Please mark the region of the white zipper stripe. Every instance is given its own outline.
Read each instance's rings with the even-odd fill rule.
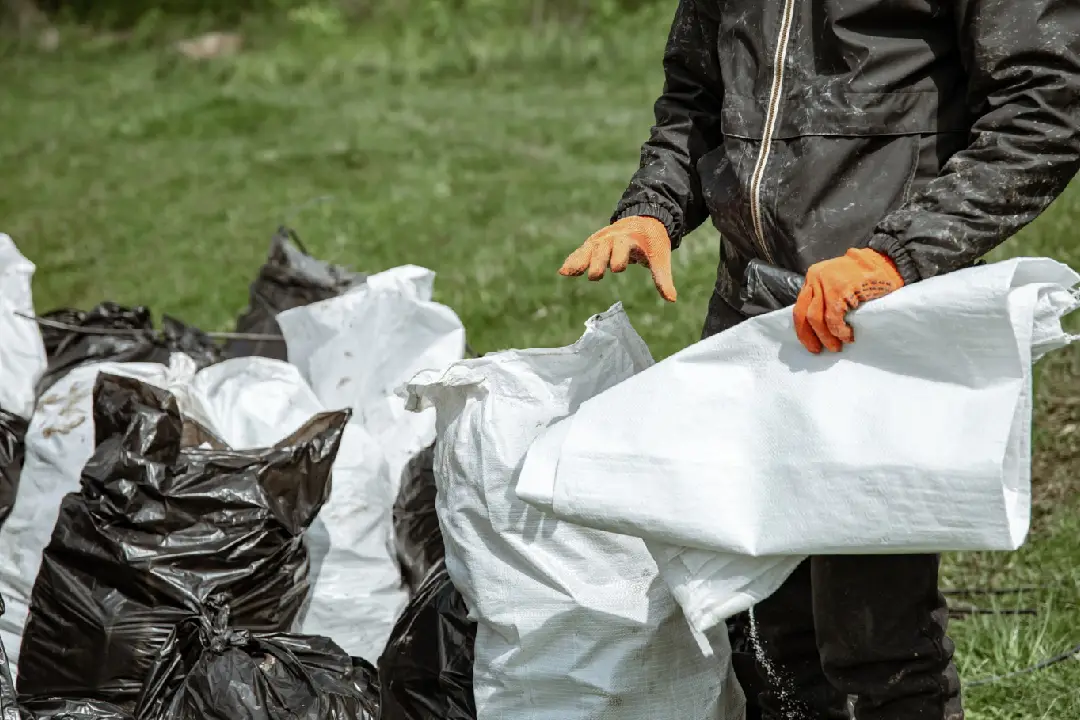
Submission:
[[[761,191],[764,172],[768,162],[772,140],[778,122],[787,53],[794,13],[795,0],[786,0],[774,59],[774,75],[760,151],[751,180],[751,211],[754,229],[761,250],[768,263],[775,263],[767,246],[764,231],[761,207]]]

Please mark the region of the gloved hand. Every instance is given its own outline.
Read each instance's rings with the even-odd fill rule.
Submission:
[[[885,255],[869,249],[850,249],[844,256],[816,263],[808,269],[805,282],[794,307],[794,326],[800,342],[812,353],[820,353],[823,347],[835,352],[841,351],[843,344],[854,342],[854,332],[844,319],[847,313],[861,304],[884,296],[904,286],[904,282],[892,260]]]
[[[562,276],[579,276],[588,272],[589,279],[595,281],[600,280],[608,268],[615,273],[623,272],[631,262],[650,268],[655,286],[662,297],[669,302],[676,302],[676,292],[672,277],[670,238],[663,224],[654,218],[642,216],[631,216],[617,221],[590,236],[585,243],[568,257],[559,272]]]

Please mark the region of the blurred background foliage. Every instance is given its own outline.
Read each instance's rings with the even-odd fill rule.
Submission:
[[[89,25],[99,29],[128,30],[152,26],[163,21],[186,21],[194,24],[237,25],[253,17],[278,19],[331,32],[367,23],[383,26],[403,25],[435,35],[443,34],[466,18],[470,23],[489,25],[540,24],[555,22],[575,24],[613,19],[657,5],[668,7],[671,3],[661,0],[225,0],[0,0],[5,8],[1,20],[5,25],[27,27],[51,21]]]

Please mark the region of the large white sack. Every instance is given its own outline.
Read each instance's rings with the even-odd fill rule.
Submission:
[[[732,677],[726,637],[713,655],[706,655],[664,583],[642,540],[577,527],[523,504],[513,493],[517,473],[528,446],[549,423],[574,411],[582,402],[652,364],[651,356],[619,305],[589,321],[585,334],[575,345],[559,349],[503,352],[454,364],[444,372],[422,372],[406,386],[410,409],[436,408],[438,436],[435,460],[438,514],[446,546],[446,567],[477,623],[473,682],[479,720],[628,720],[742,718],[744,699]]]
[[[644,542],[656,562],[661,576],[679,603],[693,628],[708,638],[710,643],[727,642],[726,633],[719,642],[714,629],[723,620],[748,609],[775,593],[801,563],[805,556],[779,555],[752,557],[744,554],[697,550],[649,539]],[[573,426],[571,415],[554,424],[537,439],[529,449],[516,489],[517,498],[544,512],[555,515],[552,505],[552,490],[561,448]]]
[[[395,494],[406,463],[435,440],[434,412],[408,413],[395,391],[421,370],[441,370],[464,357],[465,331],[459,318],[449,307],[431,301],[435,273],[410,264],[367,277],[367,282],[338,297],[286,311],[276,317],[287,343],[289,361],[298,366],[322,403],[330,409],[352,408],[354,415],[379,442],[386,455]]]
[[[35,399],[35,386],[46,369],[46,355],[40,331],[36,323],[18,315],[34,315],[31,286],[35,265],[23,256],[8,235],[0,233],[0,408],[25,419],[31,418]]]
[[[378,444],[355,418],[348,423],[333,470],[331,495],[306,537],[312,564],[310,575],[312,589],[297,630],[303,633],[331,638],[351,655],[376,662],[407,598],[393,546],[392,513],[394,499],[387,464]],[[186,413],[209,428],[230,446],[238,450],[270,446],[291,434],[314,415],[326,410],[294,365],[264,358],[237,358],[209,367],[196,375],[189,389]]]
[[[94,452],[93,389],[99,372],[135,378],[158,387],[177,391],[187,386],[196,370],[194,362],[186,355],[174,354],[168,367],[154,363],[102,363],[78,367],[58,381],[39,399],[26,436],[26,454],[13,511],[0,528],[0,595],[8,606],[0,619],[0,638],[10,654],[12,671],[17,667],[23,627],[26,621],[31,593],[40,566],[42,553],[50,541],[62,499],[66,494],[79,491],[82,468]]]
[[[727,593],[729,554],[764,557],[840,553],[910,553],[961,550],[1014,550],[1025,540],[1030,518],[1031,369],[1033,360],[1076,339],[1063,332],[1059,319],[1077,306],[1077,273],[1052,260],[1025,258],[987,265],[920,282],[858,309],[851,317],[857,340],[839,354],[810,355],[796,340],[790,309],[759,317],[688,348],[591,401],[532,448],[516,490],[523,496],[573,522],[647,538],[689,617],[702,630],[739,607]]]

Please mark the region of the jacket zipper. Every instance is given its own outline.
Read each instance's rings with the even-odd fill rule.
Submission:
[[[774,73],[760,151],[751,180],[751,211],[754,231],[761,251],[765,259],[771,264],[775,264],[766,242],[762,218],[761,199],[762,183],[770,152],[772,140],[780,114],[780,108],[783,88],[784,72],[796,0],[785,0],[774,60]]]

